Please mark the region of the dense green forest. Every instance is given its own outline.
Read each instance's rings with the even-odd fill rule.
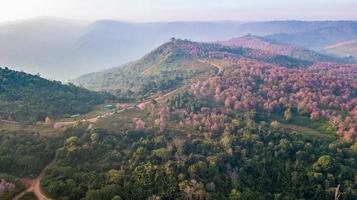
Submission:
[[[48,116],[52,118],[57,118],[69,115],[88,112],[93,106],[101,103],[108,99],[113,99],[114,97],[107,94],[94,92],[81,88],[75,86],[71,84],[64,85],[60,82],[47,80],[37,75],[32,75],[21,72],[14,71],[7,68],[0,68],[0,118],[19,121],[27,121],[31,122],[42,121]]]
[[[85,130],[81,124],[72,128],[67,129],[64,131],[57,131],[50,136],[41,136],[40,134],[33,132],[33,133],[22,131],[15,131],[0,130],[0,172],[14,177],[36,177],[47,164],[55,158],[56,149],[62,146],[64,140],[68,137],[82,133]]]
[[[92,200],[111,199],[249,199],[332,199],[336,188],[340,183],[343,194],[341,199],[353,199],[357,197],[357,191],[355,180],[357,165],[357,144],[312,138],[296,133],[289,133],[273,128],[268,124],[261,128],[261,132],[250,128],[248,122],[243,122],[238,125],[236,121],[232,121],[223,132],[215,134],[211,139],[207,139],[198,133],[185,133],[177,131],[149,131],[143,132],[133,131],[112,133],[102,129],[94,130],[84,135],[80,134],[67,138],[62,147],[57,150],[56,157],[56,166],[51,169],[41,183],[45,190],[56,199],[88,199]]]
[[[25,189],[24,182],[18,178],[34,178],[38,176],[45,166],[54,160],[57,149],[63,146],[64,141],[71,136],[83,133],[85,131],[86,125],[83,129],[83,125],[78,124],[76,127],[54,133],[50,136],[44,136],[34,132],[16,131],[0,130],[0,180],[4,180],[10,183],[14,183],[16,186],[14,190],[11,190],[0,196],[0,200],[12,199],[15,195]],[[29,193],[21,199],[35,199],[32,194]],[[3,189],[1,183],[0,184],[0,195]]]
[[[1,133],[0,136],[0,171],[7,174],[20,177],[25,176],[32,177],[37,176],[46,164],[53,158],[55,151],[55,145],[56,141],[54,137],[50,142],[44,138],[42,138],[36,133],[32,134],[24,132],[25,133],[7,133],[9,134]]]

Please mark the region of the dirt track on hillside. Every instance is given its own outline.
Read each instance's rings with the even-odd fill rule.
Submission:
[[[56,161],[51,161],[50,163],[46,165],[46,166],[40,173],[38,177],[29,181],[29,185],[27,189],[14,197],[12,200],[17,200],[21,198],[24,195],[29,192],[33,192],[38,199],[39,200],[51,200],[50,198],[46,197],[46,195],[42,192],[40,182],[41,178],[45,175],[46,170],[53,166],[55,162]]]
[[[222,73],[224,71],[224,67],[215,63],[209,61],[203,60],[199,60],[200,63],[201,61],[201,63],[210,65],[218,69],[218,73]]]

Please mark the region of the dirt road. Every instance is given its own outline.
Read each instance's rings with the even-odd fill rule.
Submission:
[[[46,195],[42,192],[40,182],[41,178],[45,175],[46,170],[53,166],[55,162],[56,161],[52,161],[40,172],[39,176],[34,179],[31,180],[30,183],[29,187],[24,191],[13,198],[13,200],[17,200],[21,198],[25,193],[29,192],[33,192],[38,199],[39,200],[51,200],[50,198],[46,197]]]
[[[16,124],[20,123],[16,121],[4,120],[0,120],[1,121],[7,123]]]
[[[210,65],[218,69],[218,73],[222,73],[224,71],[224,67],[215,63],[209,61],[203,60],[198,60],[199,62]]]
[[[79,120],[70,121],[62,122],[55,122],[53,127],[56,129],[59,128],[73,125],[81,121],[82,122],[88,122],[91,124],[96,124],[99,119],[103,119],[112,115],[116,113],[116,114],[129,110],[136,108],[136,106],[130,106],[124,109],[113,111],[115,112],[111,111],[97,116],[92,118]],[[160,101],[169,96],[173,94],[186,87],[188,86],[184,86],[175,89],[171,91],[156,98],[153,98],[157,101]],[[151,100],[148,100],[142,103],[147,104],[151,103]],[[89,128],[90,129],[94,126],[90,125]]]

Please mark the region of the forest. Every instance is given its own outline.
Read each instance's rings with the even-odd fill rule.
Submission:
[[[39,121],[44,121],[46,117],[54,118],[58,118],[76,114],[89,112],[94,106],[104,102],[106,100],[112,100],[116,98],[110,94],[94,92],[72,85],[74,84],[63,85],[60,81],[50,81],[40,77],[39,75],[32,75],[21,72],[14,71],[7,68],[0,68],[0,119],[12,121],[28,122],[33,123]]]
[[[350,78],[356,71],[348,65],[331,66],[327,75],[324,65],[315,65],[310,68],[288,68],[252,60],[231,58],[222,75],[212,77],[196,83],[161,103],[139,104],[140,111],[126,130],[109,130],[104,127],[66,139],[62,148],[58,149],[56,155],[57,164],[47,174],[42,183],[48,194],[58,199],[248,199],[333,199],[336,193],[341,195],[339,199],[355,199],[357,195],[356,179],[357,171],[357,149],[355,128],[356,124],[356,81]],[[292,125],[306,129],[291,130]]]
[[[357,146],[352,142],[342,142],[325,139],[318,139],[305,136],[300,133],[279,130],[266,123],[258,130],[251,127],[249,120],[245,121],[233,120],[225,128],[223,132],[216,132],[211,136],[203,135],[196,131],[189,133],[168,130],[132,131],[112,133],[102,129],[94,130],[87,134],[68,137],[61,148],[56,151],[56,166],[50,170],[41,183],[44,189],[55,199],[89,199],[93,200],[108,199],[248,199],[332,199],[337,187],[341,185],[342,199],[354,199],[356,195],[355,179],[357,164],[355,158],[357,154]]]
[[[20,191],[23,178],[35,178],[41,173],[40,187],[47,197],[58,200],[124,200],[129,199],[148,200],[230,200],[273,199],[277,200],[310,199],[331,199],[348,200],[357,199],[357,80],[357,65],[304,60],[268,51],[172,39],[140,60],[118,69],[97,74],[105,89],[115,94],[130,94],[134,103],[108,111],[109,115],[98,117],[94,122],[78,120],[70,126],[56,130],[53,134],[41,134],[35,132],[0,130],[0,179],[8,200]],[[6,93],[7,100],[19,98],[16,92],[21,91],[28,96],[32,87],[55,87],[68,92],[52,94],[60,100],[59,94],[74,100],[73,105],[67,104],[69,111],[78,103],[85,103],[88,107],[112,98],[110,94],[93,92],[71,85],[49,84],[35,84],[42,79],[37,76],[30,76],[36,82],[27,81],[26,86]],[[1,79],[5,84],[14,72],[5,68]],[[28,192],[23,198],[32,199],[34,194]],[[67,115],[65,106],[57,116]],[[45,94],[40,92],[33,96],[39,98]],[[62,105],[54,101],[49,106]],[[71,92],[82,95],[71,96]],[[53,113],[60,107],[54,107]],[[40,172],[45,168],[45,174]]]

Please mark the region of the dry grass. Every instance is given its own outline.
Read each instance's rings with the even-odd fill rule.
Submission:
[[[279,124],[279,127],[283,129],[288,130],[295,131],[302,134],[315,137],[322,139],[334,139],[334,136],[326,134],[320,133],[320,132],[310,128],[297,125],[293,124],[281,124],[283,123]]]
[[[18,123],[16,124],[12,123],[0,122],[0,130],[5,130],[6,132],[13,133],[38,133],[42,136],[48,137],[49,136],[55,135],[60,133],[64,130],[60,129],[56,130],[53,129],[53,124],[39,124],[31,125]]]

